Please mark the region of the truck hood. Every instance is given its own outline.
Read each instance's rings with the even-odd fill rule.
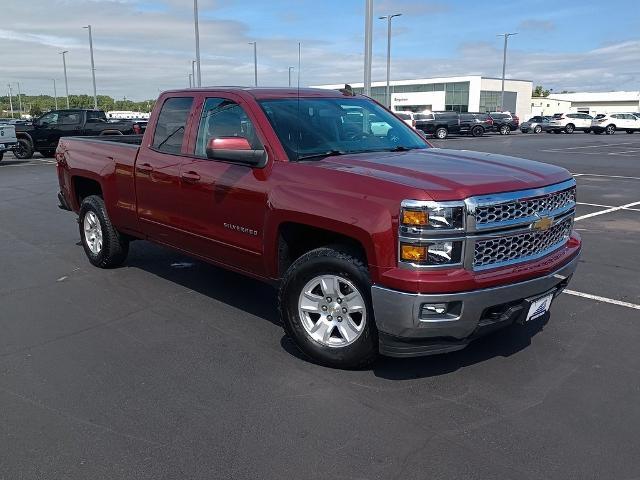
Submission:
[[[353,154],[326,158],[316,163],[321,168],[334,169],[405,185],[425,191],[425,196],[437,201],[459,200],[472,196],[535,188],[558,183],[572,178],[569,172],[561,167],[519,158],[489,153],[460,150],[430,148],[401,152],[382,152]]]

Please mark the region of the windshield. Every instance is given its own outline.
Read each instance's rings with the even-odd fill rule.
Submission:
[[[287,153],[290,160],[295,161],[300,159],[350,153],[428,148],[428,144],[404,122],[374,102],[365,98],[344,97],[346,98],[303,98],[271,99],[259,101]]]

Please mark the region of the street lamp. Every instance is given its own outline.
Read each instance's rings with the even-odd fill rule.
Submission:
[[[290,66],[288,68],[288,86],[291,87],[291,73],[295,68],[296,67]]]
[[[385,97],[388,108],[391,108],[390,78],[391,51],[391,23],[393,18],[403,15],[400,13],[389,15],[378,17],[382,20],[387,20],[387,62],[386,69],[387,67],[386,76],[386,95]]]
[[[56,82],[55,78],[51,80],[53,81],[54,95],[55,105],[55,109],[58,110],[58,100],[57,95]]]
[[[64,76],[65,81],[66,103],[67,109],[71,108],[70,107],[69,102],[68,77],[67,79],[66,57],[65,56],[68,51],[64,51],[59,53],[62,55],[63,62]]]
[[[190,73],[188,74],[189,82],[189,88],[192,88],[193,86],[192,81],[193,83],[193,77],[192,73]]]
[[[22,118],[22,110],[21,91],[20,84],[19,82],[15,82],[17,83],[18,96],[19,104],[19,109],[20,113],[19,114],[19,118]]]
[[[192,86],[195,87],[196,76],[195,73],[195,66],[196,62],[197,61],[193,60],[191,62]]]
[[[12,94],[11,83],[7,84],[9,91],[9,98],[10,108],[11,118],[14,118],[14,114],[12,100]]]
[[[372,59],[372,40],[373,18],[373,0],[366,0],[365,13],[365,35],[364,58],[364,84],[363,93],[368,96],[371,96],[371,81]]]
[[[254,55],[254,86],[258,86],[257,65],[257,42],[253,41],[255,42],[248,42],[249,45],[253,45]]]
[[[500,111],[504,111],[504,104],[505,82],[506,60],[507,48],[507,44],[509,36],[517,35],[519,33],[503,33],[496,36],[504,36],[503,59],[502,73],[501,92],[501,102]]]
[[[97,103],[96,82],[95,75],[94,56],[93,52],[92,33],[92,28],[90,24],[83,29],[88,29],[90,49],[91,64],[91,68],[93,85],[94,107],[97,111],[98,106]]]
[[[197,73],[197,77],[194,77],[194,82],[197,78],[196,86],[201,88],[201,73],[200,50],[199,28],[198,11],[198,0],[194,0],[194,20],[195,42],[195,46]]]

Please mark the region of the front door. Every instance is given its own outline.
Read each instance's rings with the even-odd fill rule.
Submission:
[[[193,132],[193,140],[189,148],[192,160],[182,165],[181,180],[181,196],[188,205],[184,210],[185,226],[190,236],[189,242],[191,251],[220,263],[235,266],[249,272],[260,274],[264,272],[263,244],[265,215],[267,211],[267,181],[269,168],[256,168],[227,161],[207,159],[206,146],[211,138],[230,137],[245,137],[254,149],[263,149],[264,140],[254,126],[256,122],[240,98],[229,94],[221,94],[217,97],[201,98],[202,105],[198,130]]]
[[[141,145],[135,167],[135,176],[138,218],[143,225],[143,229],[152,239],[180,248],[184,246],[184,224],[183,220],[185,207],[181,193],[180,171],[183,162],[187,159],[183,153],[183,141],[188,118],[192,110],[193,97],[171,97],[166,99],[162,105],[155,127],[152,145]]]
[[[54,138],[57,138],[57,132],[59,117],[59,113],[54,111],[46,114],[37,121],[34,126],[35,128],[32,134],[33,141],[35,150],[51,148],[50,146]]]

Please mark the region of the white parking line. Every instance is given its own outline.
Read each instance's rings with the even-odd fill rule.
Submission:
[[[616,207],[608,205],[603,205],[590,203],[580,202],[576,202],[577,205],[584,205],[597,207],[608,208],[616,208]]]
[[[556,151],[561,152],[567,150],[583,149],[596,148],[612,146],[625,145],[633,145],[638,143],[636,142],[620,142],[622,143],[608,144],[600,144],[584,146],[568,147],[545,150],[542,151]]]
[[[632,207],[636,205],[640,205],[640,201],[634,202],[617,207],[608,208],[608,209],[591,213],[584,215],[575,218],[575,221],[581,220],[604,214],[613,212],[615,211],[627,209],[628,207]]]
[[[576,291],[566,289],[562,292],[571,295],[581,297],[597,301],[616,305],[634,309],[640,310],[640,305],[608,298]]]

